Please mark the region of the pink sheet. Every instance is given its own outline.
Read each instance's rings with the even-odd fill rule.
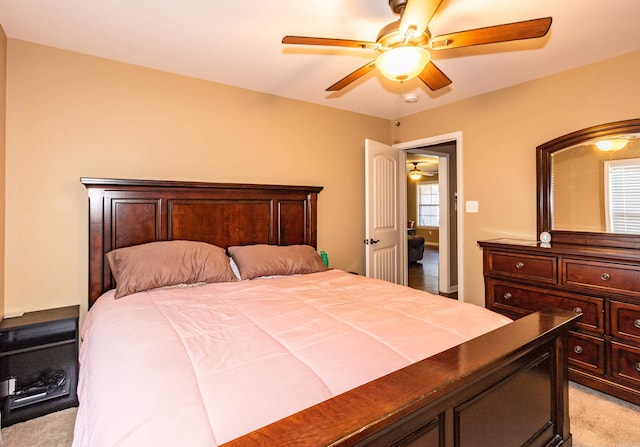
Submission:
[[[314,274],[149,291],[114,300],[112,291],[101,297],[88,314],[82,331],[83,341],[80,355],[79,407],[73,447],[177,446],[208,447],[218,445],[481,334],[508,323],[508,319],[480,307],[336,270]]]

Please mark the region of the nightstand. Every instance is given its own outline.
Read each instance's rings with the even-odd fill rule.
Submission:
[[[25,313],[23,316],[0,321],[0,400],[2,411],[2,427],[77,405],[78,350],[79,338],[78,329],[79,305]]]

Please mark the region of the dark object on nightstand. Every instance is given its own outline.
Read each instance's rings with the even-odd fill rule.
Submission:
[[[424,250],[424,242],[425,240],[423,236],[408,236],[407,240],[408,244],[408,258],[409,262],[415,262],[420,260],[423,258]]]
[[[0,401],[2,409],[2,428],[7,426],[77,405],[78,347],[78,329],[79,305],[25,313],[22,317],[7,319],[0,322]]]

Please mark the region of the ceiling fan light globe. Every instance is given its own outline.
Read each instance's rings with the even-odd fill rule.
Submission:
[[[384,77],[393,81],[403,81],[411,79],[419,75],[424,69],[431,59],[430,53],[424,48],[415,46],[402,46],[387,51],[379,55],[375,62],[376,66],[380,71]]]
[[[409,178],[416,181],[421,179],[423,175],[423,171],[418,168],[418,162],[412,162],[413,166],[413,167],[409,172],[408,174]]]
[[[611,151],[615,151],[623,149],[628,143],[628,139],[620,138],[613,139],[606,139],[598,140],[595,144],[597,148],[601,151],[605,151],[606,152]]]

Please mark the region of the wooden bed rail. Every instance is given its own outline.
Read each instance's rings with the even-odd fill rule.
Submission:
[[[227,443],[223,447],[291,446],[302,447],[402,446],[469,447],[537,445],[543,446],[571,445],[568,409],[567,357],[564,340],[569,330],[581,316],[574,313],[552,309],[530,315],[498,329],[345,393]]]

